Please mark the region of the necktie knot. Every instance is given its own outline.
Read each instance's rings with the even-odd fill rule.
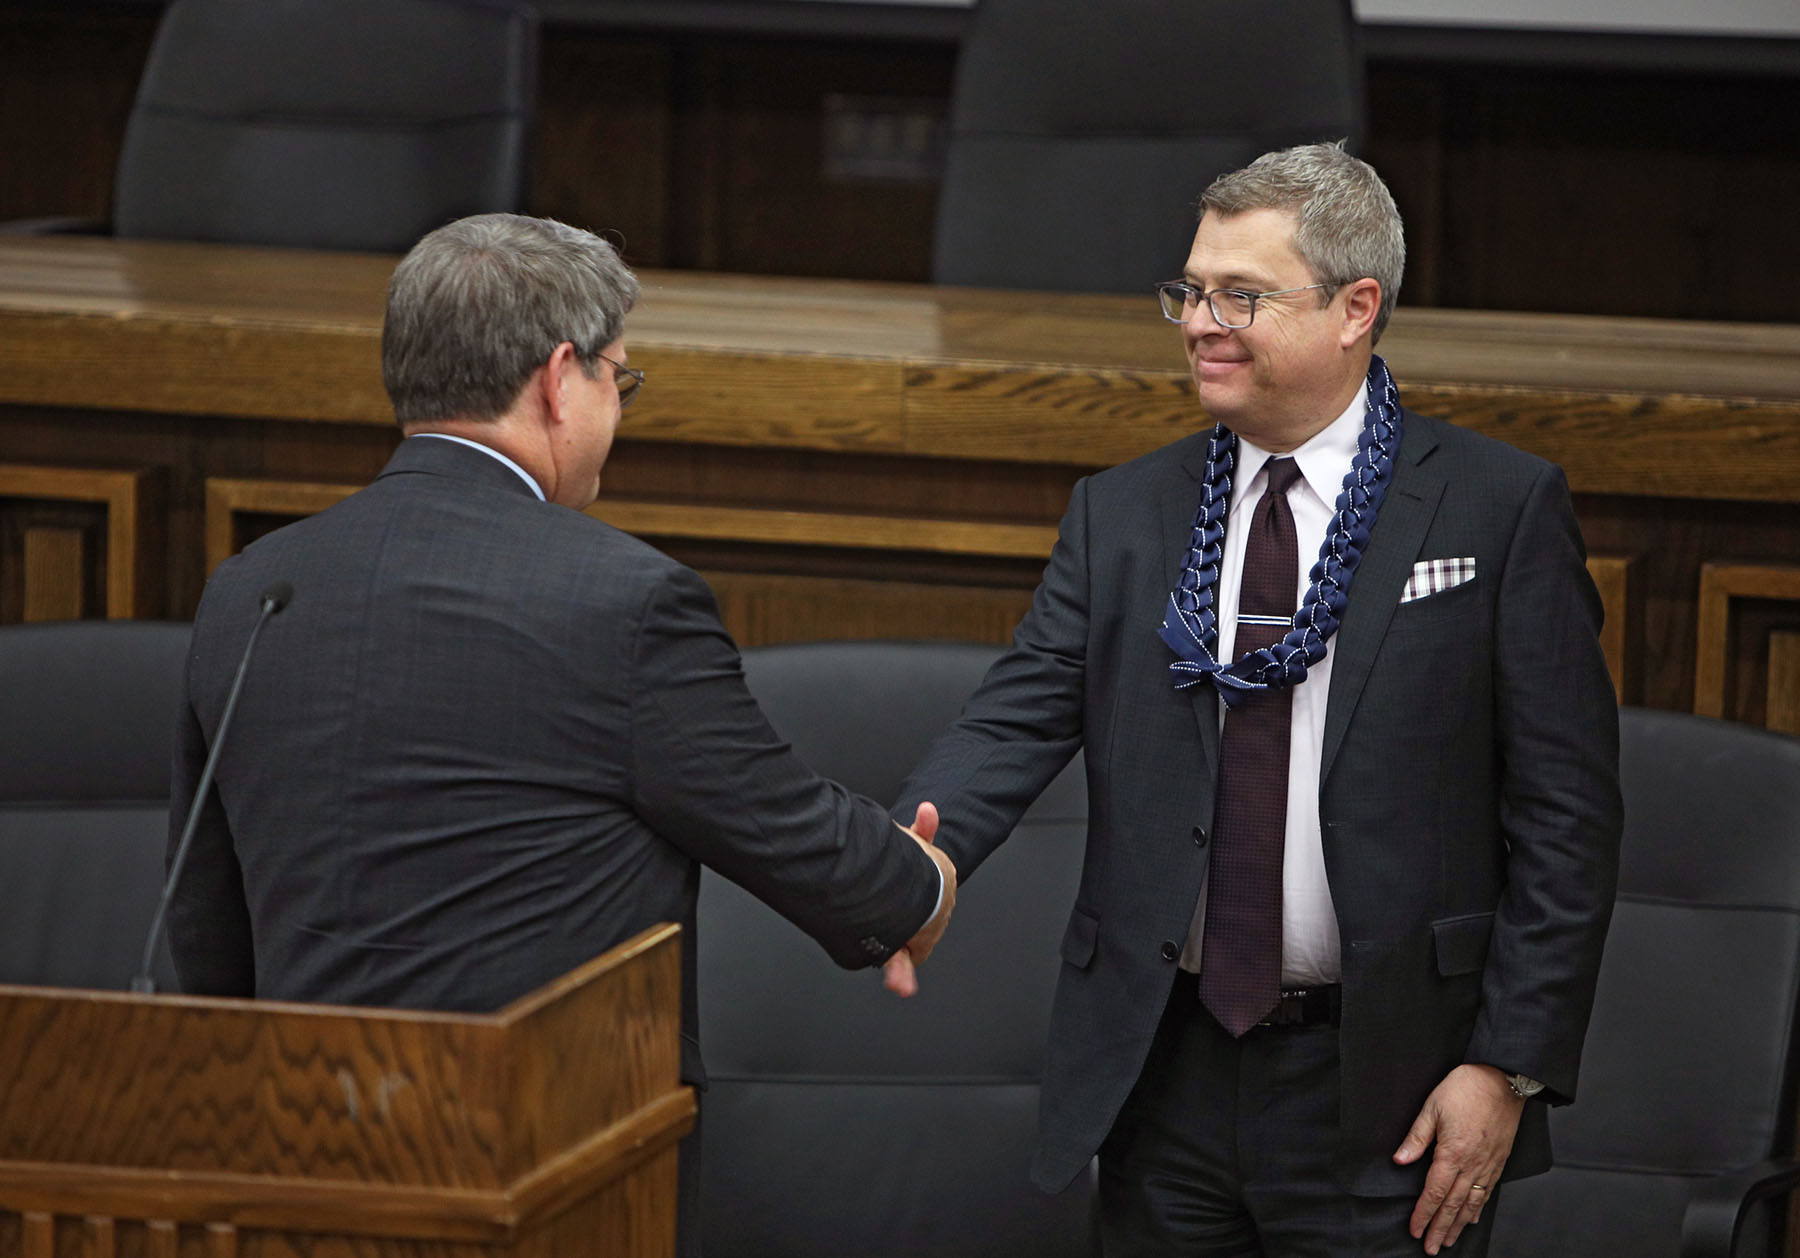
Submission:
[[[1300,478],[1300,471],[1296,460],[1290,457],[1270,459],[1266,466],[1267,474],[1267,493],[1285,496],[1288,491]]]

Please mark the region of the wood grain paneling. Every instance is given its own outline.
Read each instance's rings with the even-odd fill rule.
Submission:
[[[693,1124],[693,1094],[679,1085],[680,960],[675,926],[646,932],[494,1015],[459,1015],[0,987],[0,1067],[11,1082],[0,1098],[0,1213],[18,1212],[23,1253],[113,1245],[116,1220],[151,1221],[142,1234],[146,1252],[189,1252],[188,1240],[202,1240],[205,1254],[300,1253],[460,1258],[544,1251],[529,1240],[568,1213],[612,1222],[587,1237],[593,1252],[665,1255],[672,1238],[674,1144]],[[648,1206],[619,1211],[620,1189],[642,1169],[658,1187],[625,1195]]]
[[[1767,697],[1767,725],[1769,729],[1800,736],[1800,630],[1776,630],[1770,634]]]
[[[164,521],[161,474],[153,469],[109,469],[0,463],[0,498],[101,504],[106,510],[104,561],[105,615],[114,618],[153,616],[161,612]],[[80,536],[69,537],[66,530],[28,530],[24,542],[28,605],[35,596],[39,613],[74,608],[81,615],[87,558]],[[40,576],[31,574],[35,563],[45,566]]]
[[[1604,617],[1600,640],[1619,704],[1638,703],[1638,666],[1642,616],[1641,594],[1635,571],[1638,562],[1631,556],[1589,555],[1587,568],[1599,591]]]
[[[1695,712],[1702,716],[1723,717],[1727,715],[1728,685],[1732,655],[1732,603],[1740,599],[1768,600],[1800,603],[1800,564],[1776,564],[1717,562],[1702,565],[1698,598],[1698,645],[1695,674]]]
[[[956,520],[751,508],[722,508],[706,504],[657,502],[603,497],[585,513],[638,536],[792,546],[867,549],[1046,560],[1056,539],[1055,527]],[[246,513],[299,517],[324,509],[357,491],[358,486],[218,479],[207,481],[208,571],[240,548],[239,515]]]
[[[35,527],[26,529],[23,541],[24,587],[22,621],[29,623],[82,618],[85,613],[86,568],[83,533],[80,529]]]
[[[67,12],[75,6],[8,6],[0,11],[0,154],[0,220],[42,216],[83,216],[103,219],[110,213],[114,171],[133,97],[155,25],[154,12]]]

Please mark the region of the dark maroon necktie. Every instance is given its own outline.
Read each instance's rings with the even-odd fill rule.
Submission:
[[[1292,694],[1286,687],[1256,692],[1226,714],[1222,734],[1199,982],[1201,1001],[1233,1036],[1239,1036],[1267,1016],[1278,1003],[1282,948],[1282,880],[1286,825]],[[1300,474],[1292,457],[1267,462],[1268,485],[1251,518],[1241,582],[1234,656],[1272,645],[1286,635],[1295,609],[1298,574],[1296,527],[1285,495]]]

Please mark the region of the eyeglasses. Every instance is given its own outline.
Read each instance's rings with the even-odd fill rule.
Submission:
[[[1235,330],[1249,327],[1253,321],[1257,303],[1260,299],[1319,289],[1340,287],[1342,282],[1327,282],[1283,290],[1256,292],[1230,288],[1204,291],[1182,281],[1170,281],[1156,286],[1164,318],[1182,325],[1192,318],[1202,297],[1206,300],[1215,321],[1222,327]]]
[[[595,355],[615,367],[614,380],[617,390],[621,409],[629,405],[645,383],[645,371],[627,366],[603,354]]]

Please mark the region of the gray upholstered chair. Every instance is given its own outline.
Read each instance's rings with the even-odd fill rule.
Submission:
[[[534,8],[517,0],[172,0],[164,14],[146,64],[116,172],[112,228],[118,236],[340,249],[403,251],[429,230],[469,213],[518,209],[524,198],[528,139],[537,90],[537,27]],[[36,220],[38,230],[81,229],[77,220]]]
[[[906,1002],[885,993],[876,974],[839,971],[805,936],[734,886],[709,873],[702,880],[698,953],[701,1032],[710,1081],[702,1118],[704,1247],[711,1258],[974,1257],[1070,1258],[1098,1253],[1093,1183],[1086,1177],[1060,1196],[1038,1194],[1026,1180],[1051,993],[1060,968],[1058,945],[1078,882],[1085,830],[1085,786],[1078,759],[1050,788],[959,899],[950,932],[920,974],[921,994]],[[986,646],[886,642],[774,646],[744,653],[748,682],[777,728],[817,770],[885,803],[930,741],[951,722],[997,652]]]
[[[1591,1258],[1726,1258],[1741,1222],[1740,1254],[1767,1254],[1767,1211],[1745,1205],[1800,1183],[1800,1163],[1791,1157],[1796,1000],[1800,998],[1800,740],[1725,721],[1627,708],[1621,712],[1622,777],[1626,810],[1620,886],[1575,1105],[1551,1113],[1556,1166],[1548,1174],[1506,1186],[1496,1221],[1494,1258],[1576,1254]]]
[[[947,163],[938,209],[932,276],[939,283],[1050,290],[1132,292],[1148,298],[1151,284],[1176,277],[1193,238],[1196,198],[1213,177],[1274,148],[1315,140],[1362,139],[1365,112],[1362,59],[1350,0],[980,0],[962,50],[954,86]]]
[[[74,621],[0,628],[0,976],[0,982],[123,989],[134,975],[162,885],[172,744],[190,626],[136,621]],[[166,953],[153,973],[164,991],[175,987]]]

